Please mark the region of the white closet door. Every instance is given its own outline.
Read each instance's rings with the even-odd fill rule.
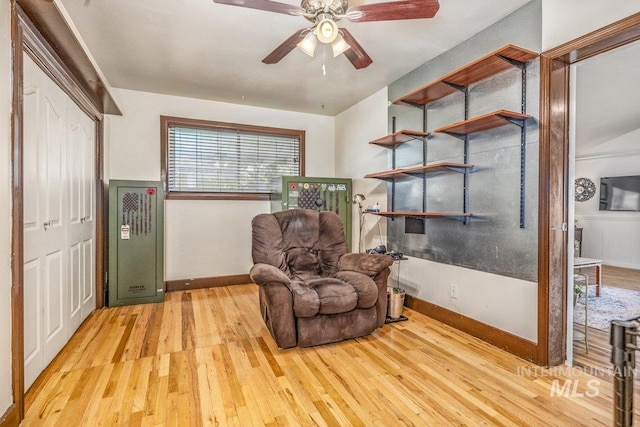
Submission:
[[[73,332],[95,306],[93,261],[95,257],[93,219],[95,199],[93,188],[93,165],[94,123],[27,55],[23,55],[24,61],[24,149],[23,153],[24,177],[24,324],[25,358],[25,388],[29,387],[46,366],[65,345]]]
[[[42,326],[43,322],[42,311],[42,266],[40,254],[35,248],[38,241],[44,237],[43,224],[46,220],[40,209],[42,202],[40,180],[42,173],[40,169],[40,132],[38,126],[24,126],[23,133],[23,160],[24,202],[23,206],[24,218],[24,279],[23,283],[24,295],[24,326],[25,388],[29,387],[44,367],[44,355],[42,339]],[[24,93],[23,108],[29,122],[35,121],[39,122],[42,91],[38,75],[34,73],[34,64],[25,57],[24,68]]]
[[[95,159],[96,155],[95,150],[96,144],[95,137],[96,133],[95,122],[82,112],[82,130],[81,135],[83,159],[82,203],[83,219],[81,223],[82,232],[80,238],[83,251],[83,276],[81,292],[82,310],[82,317],[83,321],[95,309],[96,297],[95,274],[96,270],[95,259],[95,232],[96,228],[95,219],[96,193],[95,195],[96,183]]]
[[[94,219],[95,199],[94,185],[95,181],[94,164],[95,138],[95,123],[78,108],[75,104],[71,103],[68,109],[68,152],[69,196],[68,200],[70,212],[69,223],[69,238],[68,245],[70,253],[70,304],[71,330],[75,331],[80,324],[95,307],[95,250],[94,243],[95,223]]]
[[[82,321],[82,307],[81,300],[83,271],[82,252],[80,237],[81,220],[83,220],[82,201],[82,192],[83,178],[82,174],[83,150],[81,138],[81,113],[79,109],[69,108],[67,117],[68,121],[67,129],[68,135],[67,171],[69,178],[68,200],[69,206],[69,255],[70,275],[69,279],[70,285],[70,317],[72,330],[76,330]]]

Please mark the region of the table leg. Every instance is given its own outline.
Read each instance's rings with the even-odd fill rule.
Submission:
[[[595,267],[596,279],[595,277],[596,285],[596,297],[600,297],[600,288],[602,276],[602,266],[600,265],[596,265]]]

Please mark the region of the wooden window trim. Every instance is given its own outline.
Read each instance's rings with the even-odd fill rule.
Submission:
[[[166,200],[270,200],[270,195],[266,193],[252,193],[230,192],[221,193],[207,192],[184,192],[168,191],[168,176],[169,126],[182,126],[194,128],[234,131],[240,131],[292,136],[297,137],[300,142],[299,148],[300,154],[300,176],[305,176],[305,130],[299,130],[231,123],[167,116],[160,116],[161,154],[161,179],[165,186]]]

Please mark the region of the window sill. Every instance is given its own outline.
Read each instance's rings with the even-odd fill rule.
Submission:
[[[266,193],[216,193],[182,192],[177,192],[173,191],[166,194],[166,199],[169,200],[235,200],[258,201],[270,201],[270,194]]]

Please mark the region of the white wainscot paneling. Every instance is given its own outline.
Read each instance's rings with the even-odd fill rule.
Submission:
[[[602,260],[603,264],[627,268],[640,269],[640,213],[632,213],[628,215],[622,213],[618,215],[588,216],[578,217],[578,227],[583,227],[582,256]]]

